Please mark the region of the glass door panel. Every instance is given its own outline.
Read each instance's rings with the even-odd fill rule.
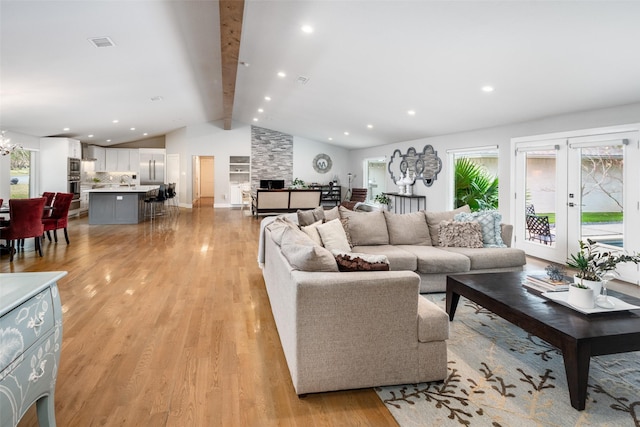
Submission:
[[[516,144],[515,177],[516,181],[515,232],[515,246],[524,250],[530,255],[560,263],[564,263],[566,255],[566,240],[557,237],[566,230],[566,210],[564,206],[564,196],[565,180],[562,166],[566,159],[566,140],[550,140],[521,143]]]

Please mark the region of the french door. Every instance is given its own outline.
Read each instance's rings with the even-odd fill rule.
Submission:
[[[637,131],[613,133],[516,142],[514,169],[515,187],[514,222],[515,246],[525,250],[527,254],[564,265],[569,255],[579,250],[579,242],[588,239],[596,241],[602,250],[640,252],[640,177],[640,151]],[[617,267],[622,279],[640,285],[637,265],[629,264]]]

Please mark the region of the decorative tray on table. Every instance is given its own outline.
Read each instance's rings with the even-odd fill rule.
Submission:
[[[575,306],[567,302],[568,295],[569,291],[563,291],[559,292],[543,292],[541,296],[584,314],[590,314],[610,312],[640,309],[640,306],[632,305],[612,296],[608,296],[609,301],[613,302],[614,307],[609,309],[596,306],[593,308],[584,308]]]

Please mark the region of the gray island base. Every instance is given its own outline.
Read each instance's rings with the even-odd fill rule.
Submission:
[[[89,225],[95,225],[118,224],[136,224],[144,221],[144,201],[148,194],[156,191],[159,186],[138,186],[134,187],[126,187],[104,188],[86,190],[89,194]]]

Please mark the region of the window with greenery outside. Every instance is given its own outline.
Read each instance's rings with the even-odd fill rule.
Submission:
[[[498,178],[488,172],[483,166],[479,165],[469,158],[463,157],[456,160],[455,165],[455,208],[468,205],[472,211],[494,209],[498,208],[499,193]]]

